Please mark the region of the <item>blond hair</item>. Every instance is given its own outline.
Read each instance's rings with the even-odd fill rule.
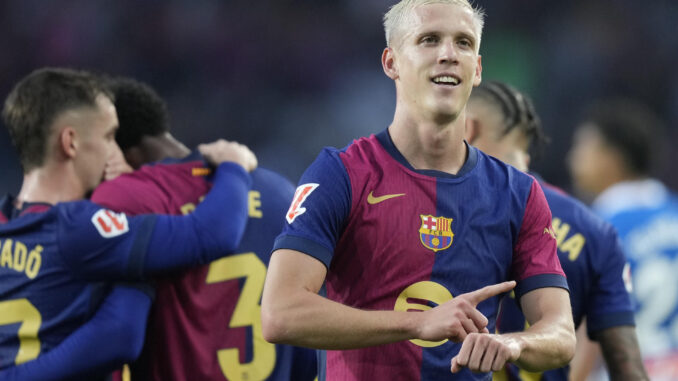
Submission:
[[[473,7],[468,0],[402,0],[391,7],[388,12],[384,15],[383,22],[387,46],[391,47],[395,35],[398,28],[413,9],[419,6],[431,4],[450,4],[462,6],[472,11],[477,34],[478,42],[477,47],[480,47],[480,41],[484,24],[485,13],[481,8]]]

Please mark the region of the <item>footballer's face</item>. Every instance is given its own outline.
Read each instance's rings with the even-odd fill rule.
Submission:
[[[604,138],[594,124],[584,124],[576,130],[574,137],[573,145],[568,155],[568,163],[573,182],[579,190],[595,195],[599,194],[607,187],[615,182],[618,166],[617,164],[621,159],[617,151],[606,143]]]
[[[481,101],[470,101],[467,107],[467,123],[466,138],[469,143],[487,154],[492,156],[524,172],[528,170],[529,166],[530,156],[528,152],[530,141],[523,131],[518,127],[511,129],[508,133],[504,133],[506,127],[502,113],[497,111],[495,107],[487,104]]]
[[[115,153],[116,146],[115,135],[118,125],[116,110],[110,99],[103,95],[99,95],[96,100],[96,107],[85,108],[78,111],[78,122],[75,126],[78,134],[78,147],[77,154],[74,158],[74,164],[75,170],[85,192],[90,192],[102,181],[106,164]]]
[[[454,121],[463,111],[473,86],[477,86],[481,79],[481,58],[478,53],[478,36],[472,10],[462,6],[453,4],[428,4],[416,7],[405,18],[391,47],[385,50],[382,60],[387,75],[395,80],[399,101],[404,103],[408,109],[433,121],[444,122]]]

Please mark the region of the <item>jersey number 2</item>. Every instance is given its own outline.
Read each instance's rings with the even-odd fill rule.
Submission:
[[[228,327],[235,328],[251,326],[253,341],[252,346],[253,352],[251,361],[244,364],[240,362],[239,350],[235,348],[222,349],[217,352],[218,360],[222,371],[228,380],[235,381],[241,380],[252,381],[265,380],[272,372],[275,365],[276,355],[275,346],[263,339],[262,330],[260,301],[263,289],[266,272],[266,265],[252,252],[241,254],[233,255],[211,262],[206,280],[208,284],[246,277],[245,282]]]
[[[42,320],[41,313],[25,298],[0,302],[0,326],[12,324],[21,323],[17,333],[19,340],[19,348],[15,360],[15,364],[17,365],[36,358],[40,352],[40,342],[38,338],[38,333]]]

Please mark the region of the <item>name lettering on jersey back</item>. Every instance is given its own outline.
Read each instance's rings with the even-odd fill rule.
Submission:
[[[586,242],[586,240],[582,234],[578,232],[570,235],[571,226],[555,216],[552,221],[552,225],[555,232],[558,250],[564,253],[567,253],[569,261],[575,261],[580,254]]]
[[[34,279],[39,272],[42,262],[41,253],[43,249],[42,245],[37,245],[29,251],[27,245],[20,241],[10,239],[6,239],[0,242],[1,251],[0,252],[0,267],[8,268],[18,272],[23,273],[30,279]]]
[[[263,212],[261,208],[262,204],[260,191],[252,190],[248,192],[248,217],[253,218],[263,218]],[[180,207],[180,210],[183,215],[186,215],[194,211],[196,207],[196,203],[186,203]],[[197,202],[202,202],[205,196],[201,196]]]

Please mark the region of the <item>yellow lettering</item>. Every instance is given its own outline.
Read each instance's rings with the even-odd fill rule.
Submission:
[[[19,241],[16,241],[14,246],[14,260],[13,267],[15,271],[22,272],[24,271],[26,263],[26,259],[27,249],[25,244]]]
[[[2,248],[2,252],[0,255],[0,266],[5,267],[7,267],[11,268],[13,264],[12,251],[12,239],[6,239]]]
[[[262,218],[263,214],[260,209],[261,205],[261,197],[260,192],[252,190],[248,194],[249,217],[256,218]]]
[[[585,238],[579,233],[578,233],[571,237],[562,244],[561,250],[568,253],[568,259],[571,261],[575,261],[578,257],[585,243]]]
[[[557,245],[559,248],[561,244],[569,232],[570,230],[570,225],[566,223],[562,223],[560,219],[556,217],[557,218],[553,218],[552,223],[553,229],[555,232],[557,241]]]
[[[180,210],[183,215],[185,215],[189,214],[195,210],[196,206],[196,205],[192,203],[188,203],[186,204],[181,206],[180,209]]]
[[[26,276],[31,279],[34,279],[37,275],[39,271],[41,264],[41,253],[43,249],[42,245],[38,245],[29,253],[26,268]]]

